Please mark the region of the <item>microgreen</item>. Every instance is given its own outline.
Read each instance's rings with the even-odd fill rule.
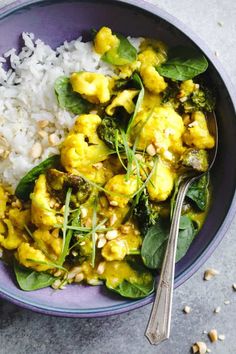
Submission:
[[[96,251],[96,233],[97,217],[98,202],[98,198],[97,196],[94,200],[93,206],[92,223],[92,232],[91,230],[92,236],[92,258],[91,260],[92,265],[93,269],[95,265]]]

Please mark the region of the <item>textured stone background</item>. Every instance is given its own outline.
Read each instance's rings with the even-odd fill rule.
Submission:
[[[213,354],[236,354],[236,332],[235,328],[236,312],[235,293],[232,289],[232,284],[236,282],[235,240],[236,224],[236,218],[222,243],[204,266],[189,280],[175,291],[173,313],[171,339],[157,347],[151,347],[143,335],[150,311],[151,306],[147,306],[129,313],[109,318],[95,319],[71,319],[55,318],[37,314],[16,307],[4,301],[0,301],[0,354],[46,353],[51,354],[57,353],[68,354],[80,353],[89,354],[142,354],[146,353],[177,354],[188,354],[192,343],[201,340],[206,341]],[[149,2],[156,4],[181,20],[201,36],[212,50],[217,52],[220,59],[234,84],[236,84],[236,49],[235,45],[236,31],[236,2],[232,0],[153,0]],[[225,334],[226,338],[224,342],[210,344],[207,335],[202,332],[207,331],[215,327],[219,333]],[[202,278],[204,270],[208,267],[214,267],[220,271],[220,275],[208,282],[203,282]],[[188,315],[183,314],[182,309],[187,303],[192,308],[192,312]],[[213,311],[216,306],[221,306],[220,314],[214,314]],[[0,7],[11,1],[0,0]],[[224,304],[224,300],[230,300],[229,306]],[[219,22],[223,22],[223,26],[219,26]]]

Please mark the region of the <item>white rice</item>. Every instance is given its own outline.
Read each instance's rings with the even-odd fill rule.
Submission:
[[[86,71],[99,72],[108,75],[114,74],[112,67],[100,60],[100,56],[94,52],[91,42],[83,43],[80,38],[69,43],[65,41],[62,46],[54,50],[39,39],[35,40],[33,33],[23,33],[24,46],[18,55],[14,48],[6,52],[3,57],[0,57],[0,138],[3,137],[8,141],[10,154],[4,159],[0,159],[0,181],[15,187],[23,175],[33,167],[51,155],[58,153],[58,147],[51,147],[47,137],[40,137],[37,122],[43,120],[51,122],[44,130],[49,134],[56,133],[59,138],[60,143],[74,122],[74,116],[68,112],[59,107],[54,91],[54,85],[55,81],[59,76],[64,75],[69,76],[72,72],[81,71]],[[43,148],[43,152],[40,158],[35,159],[31,157],[30,152],[33,146],[36,142],[40,142]],[[4,68],[5,58],[10,58],[11,69],[5,72]],[[140,43],[140,39],[130,39],[134,46],[138,47]]]

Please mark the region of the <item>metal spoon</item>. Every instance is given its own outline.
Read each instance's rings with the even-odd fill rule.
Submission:
[[[200,178],[212,168],[216,157],[218,146],[218,129],[215,114],[211,113],[208,117],[208,127],[210,132],[215,138],[215,145],[214,149],[209,150],[209,167],[207,171],[203,173],[199,173],[193,172],[185,177],[180,185],[176,200],[170,231],[168,242],[162,267],[159,281],[154,302],[145,334],[151,344],[157,344],[169,338],[170,332],[170,327],[174,281],[176,252],[182,206],[188,189],[192,182]]]

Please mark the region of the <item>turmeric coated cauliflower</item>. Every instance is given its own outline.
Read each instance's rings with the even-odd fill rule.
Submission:
[[[106,113],[109,115],[113,115],[116,107],[124,107],[124,108],[129,114],[133,113],[135,109],[135,105],[133,102],[134,97],[140,92],[137,90],[123,90],[123,91],[118,93],[117,95],[113,100],[110,105],[106,107]]]
[[[105,143],[100,140],[96,132],[97,128],[101,122],[101,118],[93,113],[88,115],[82,115],[77,118],[74,128],[71,131],[62,144],[61,151],[61,162],[67,171],[74,174],[80,174],[97,183],[106,183],[106,171],[102,165],[98,168],[97,164],[105,160],[110,155],[110,150]]]
[[[154,108],[152,112],[147,114],[146,110],[141,110],[137,115],[134,121],[133,126],[134,127],[131,131],[131,137],[133,142],[139,132],[139,138],[137,144],[137,148],[142,150],[147,148],[150,144],[154,145],[158,153],[163,154],[166,150],[170,150],[177,153],[182,153],[184,149],[182,145],[182,135],[184,131],[184,126],[183,121],[180,115],[170,106],[159,106]]]
[[[116,239],[114,240],[108,241],[102,249],[102,256],[108,261],[112,261],[117,260],[119,261],[124,259],[128,252],[128,246],[125,240],[120,240]]]
[[[73,73],[70,78],[71,86],[72,84],[73,91],[77,92],[90,102],[98,104],[101,103],[105,103],[109,101],[111,96],[110,92],[112,87],[112,79],[100,73],[84,72],[77,73]]]
[[[49,261],[42,251],[35,248],[28,243],[26,242],[22,242],[24,243],[21,243],[16,252],[16,257],[19,263],[25,267],[34,269],[39,272],[46,271],[55,268],[49,264],[48,263]],[[43,263],[47,263],[48,264],[41,264]]]
[[[56,215],[56,210],[50,206],[53,199],[47,190],[46,176],[41,174],[35,184],[34,190],[31,196],[31,216],[32,221],[37,227],[41,227],[51,228],[55,225],[59,223],[58,217]]]
[[[113,35],[111,29],[107,27],[102,27],[97,33],[94,39],[94,48],[97,53],[102,55],[112,48],[117,47],[119,44],[119,40],[116,35]]]
[[[116,206],[123,208],[127,205],[129,201],[137,190],[138,189],[138,185],[136,176],[132,175],[130,177],[127,181],[126,176],[127,175],[119,174],[121,175],[116,175],[113,177],[106,183],[105,188],[107,197],[111,205]]]
[[[148,194],[149,194],[151,200],[156,201],[164,201],[168,198],[172,191],[174,184],[175,174],[169,167],[169,166],[159,159],[155,167],[152,175],[147,185]]]
[[[186,130],[183,135],[183,139],[186,144],[190,146],[194,146],[199,149],[210,149],[214,147],[215,143],[214,137],[210,134],[208,128],[206,119],[203,113],[199,111],[192,113],[191,119],[191,123],[187,126]]]
[[[6,231],[4,234],[0,234],[0,245],[9,250],[13,250],[17,248],[24,240],[25,242],[26,237],[22,231],[22,230],[19,229],[13,226],[12,222],[8,219],[4,219],[4,224],[7,226]]]

